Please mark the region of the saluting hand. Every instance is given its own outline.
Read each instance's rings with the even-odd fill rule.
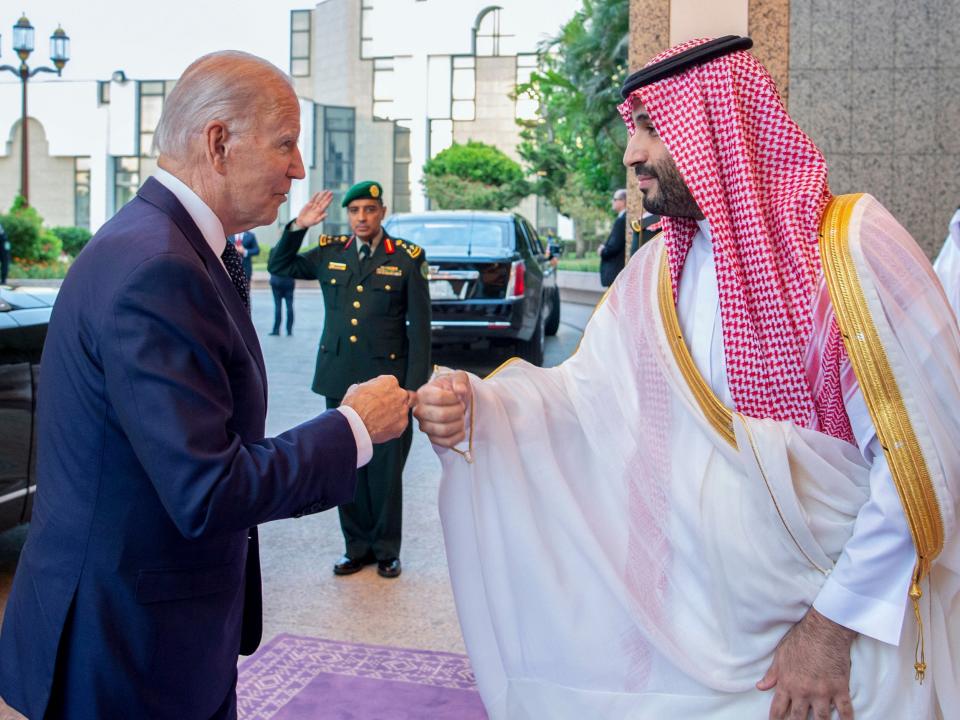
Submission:
[[[341,404],[352,408],[359,416],[367,430],[373,443],[379,444],[399,437],[406,428],[409,420],[409,411],[416,402],[416,393],[401,388],[396,378],[389,375],[382,375],[364,383],[352,385],[347,391]]]
[[[333,193],[327,189],[314,194],[301,210],[296,219],[296,224],[302,228],[308,228],[321,222],[326,218],[326,211],[333,199]]]
[[[417,404],[413,414],[419,421],[420,429],[427,434],[433,444],[441,447],[452,448],[466,438],[466,412],[472,401],[472,391],[467,374],[461,370],[451,373],[438,376],[417,390]]]

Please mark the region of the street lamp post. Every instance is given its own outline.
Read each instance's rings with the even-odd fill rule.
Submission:
[[[50,57],[54,67],[36,67],[32,69],[27,65],[27,60],[34,49],[34,29],[24,13],[13,27],[13,48],[20,60],[19,66],[7,65],[0,66],[0,70],[8,70],[20,78],[22,88],[21,99],[21,186],[20,191],[25,203],[29,204],[28,128],[27,119],[27,84],[30,78],[41,72],[54,73],[60,76],[63,68],[69,60],[69,37],[59,25],[50,37]]]

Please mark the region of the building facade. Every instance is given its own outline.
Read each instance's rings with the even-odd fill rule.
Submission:
[[[748,33],[754,40],[754,53],[769,68],[794,119],[824,153],[828,163],[830,189],[835,193],[867,192],[877,197],[911,233],[931,258],[939,251],[947,231],[947,223],[960,203],[960,40],[955,30],[960,22],[960,2],[910,0],[629,0],[631,17],[630,67],[636,70],[660,50],[690,38]],[[635,189],[630,196],[631,213],[640,205]]]

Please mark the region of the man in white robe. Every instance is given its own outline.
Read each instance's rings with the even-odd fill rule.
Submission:
[[[943,246],[934,264],[934,268],[943,286],[949,301],[955,313],[960,317],[960,207],[952,217],[949,224],[948,233]]]
[[[463,373],[441,374],[420,391],[416,414],[442,459],[441,514],[458,614],[482,696],[491,718],[854,718],[940,718],[960,705],[955,657],[960,647],[951,617],[960,589],[960,560],[955,531],[960,465],[960,336],[928,262],[901,226],[870,196],[830,196],[823,156],[785,113],[769,75],[747,51],[749,39],[728,37],[673,47],[626,81],[622,111],[632,136],[623,162],[635,171],[646,209],[664,216],[664,234],[636,254],[595,313],[576,355],[557,368],[541,369],[516,361],[483,381]]]

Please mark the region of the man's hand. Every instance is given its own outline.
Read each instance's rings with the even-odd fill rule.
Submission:
[[[326,211],[333,199],[333,193],[327,189],[314,194],[301,210],[296,219],[296,224],[301,228],[308,228],[321,222],[326,218]]]
[[[427,434],[433,444],[442,447],[453,448],[466,437],[466,423],[465,414],[472,401],[472,393],[468,377],[463,371],[451,373],[436,377],[417,391],[417,406],[413,414],[419,421],[420,429]]]
[[[410,392],[400,387],[396,378],[388,375],[382,375],[376,378],[349,388],[341,404],[353,408],[363,422],[374,444],[382,443],[399,437],[407,427],[409,410],[416,403],[416,393]]]
[[[806,720],[811,709],[815,720],[830,720],[833,705],[837,708],[841,720],[853,720],[853,709],[849,690],[850,668],[850,648],[857,633],[830,620],[811,607],[806,614],[782,639],[775,653],[773,662],[762,680],[756,684],[761,692],[776,687],[769,715],[770,720]]]

